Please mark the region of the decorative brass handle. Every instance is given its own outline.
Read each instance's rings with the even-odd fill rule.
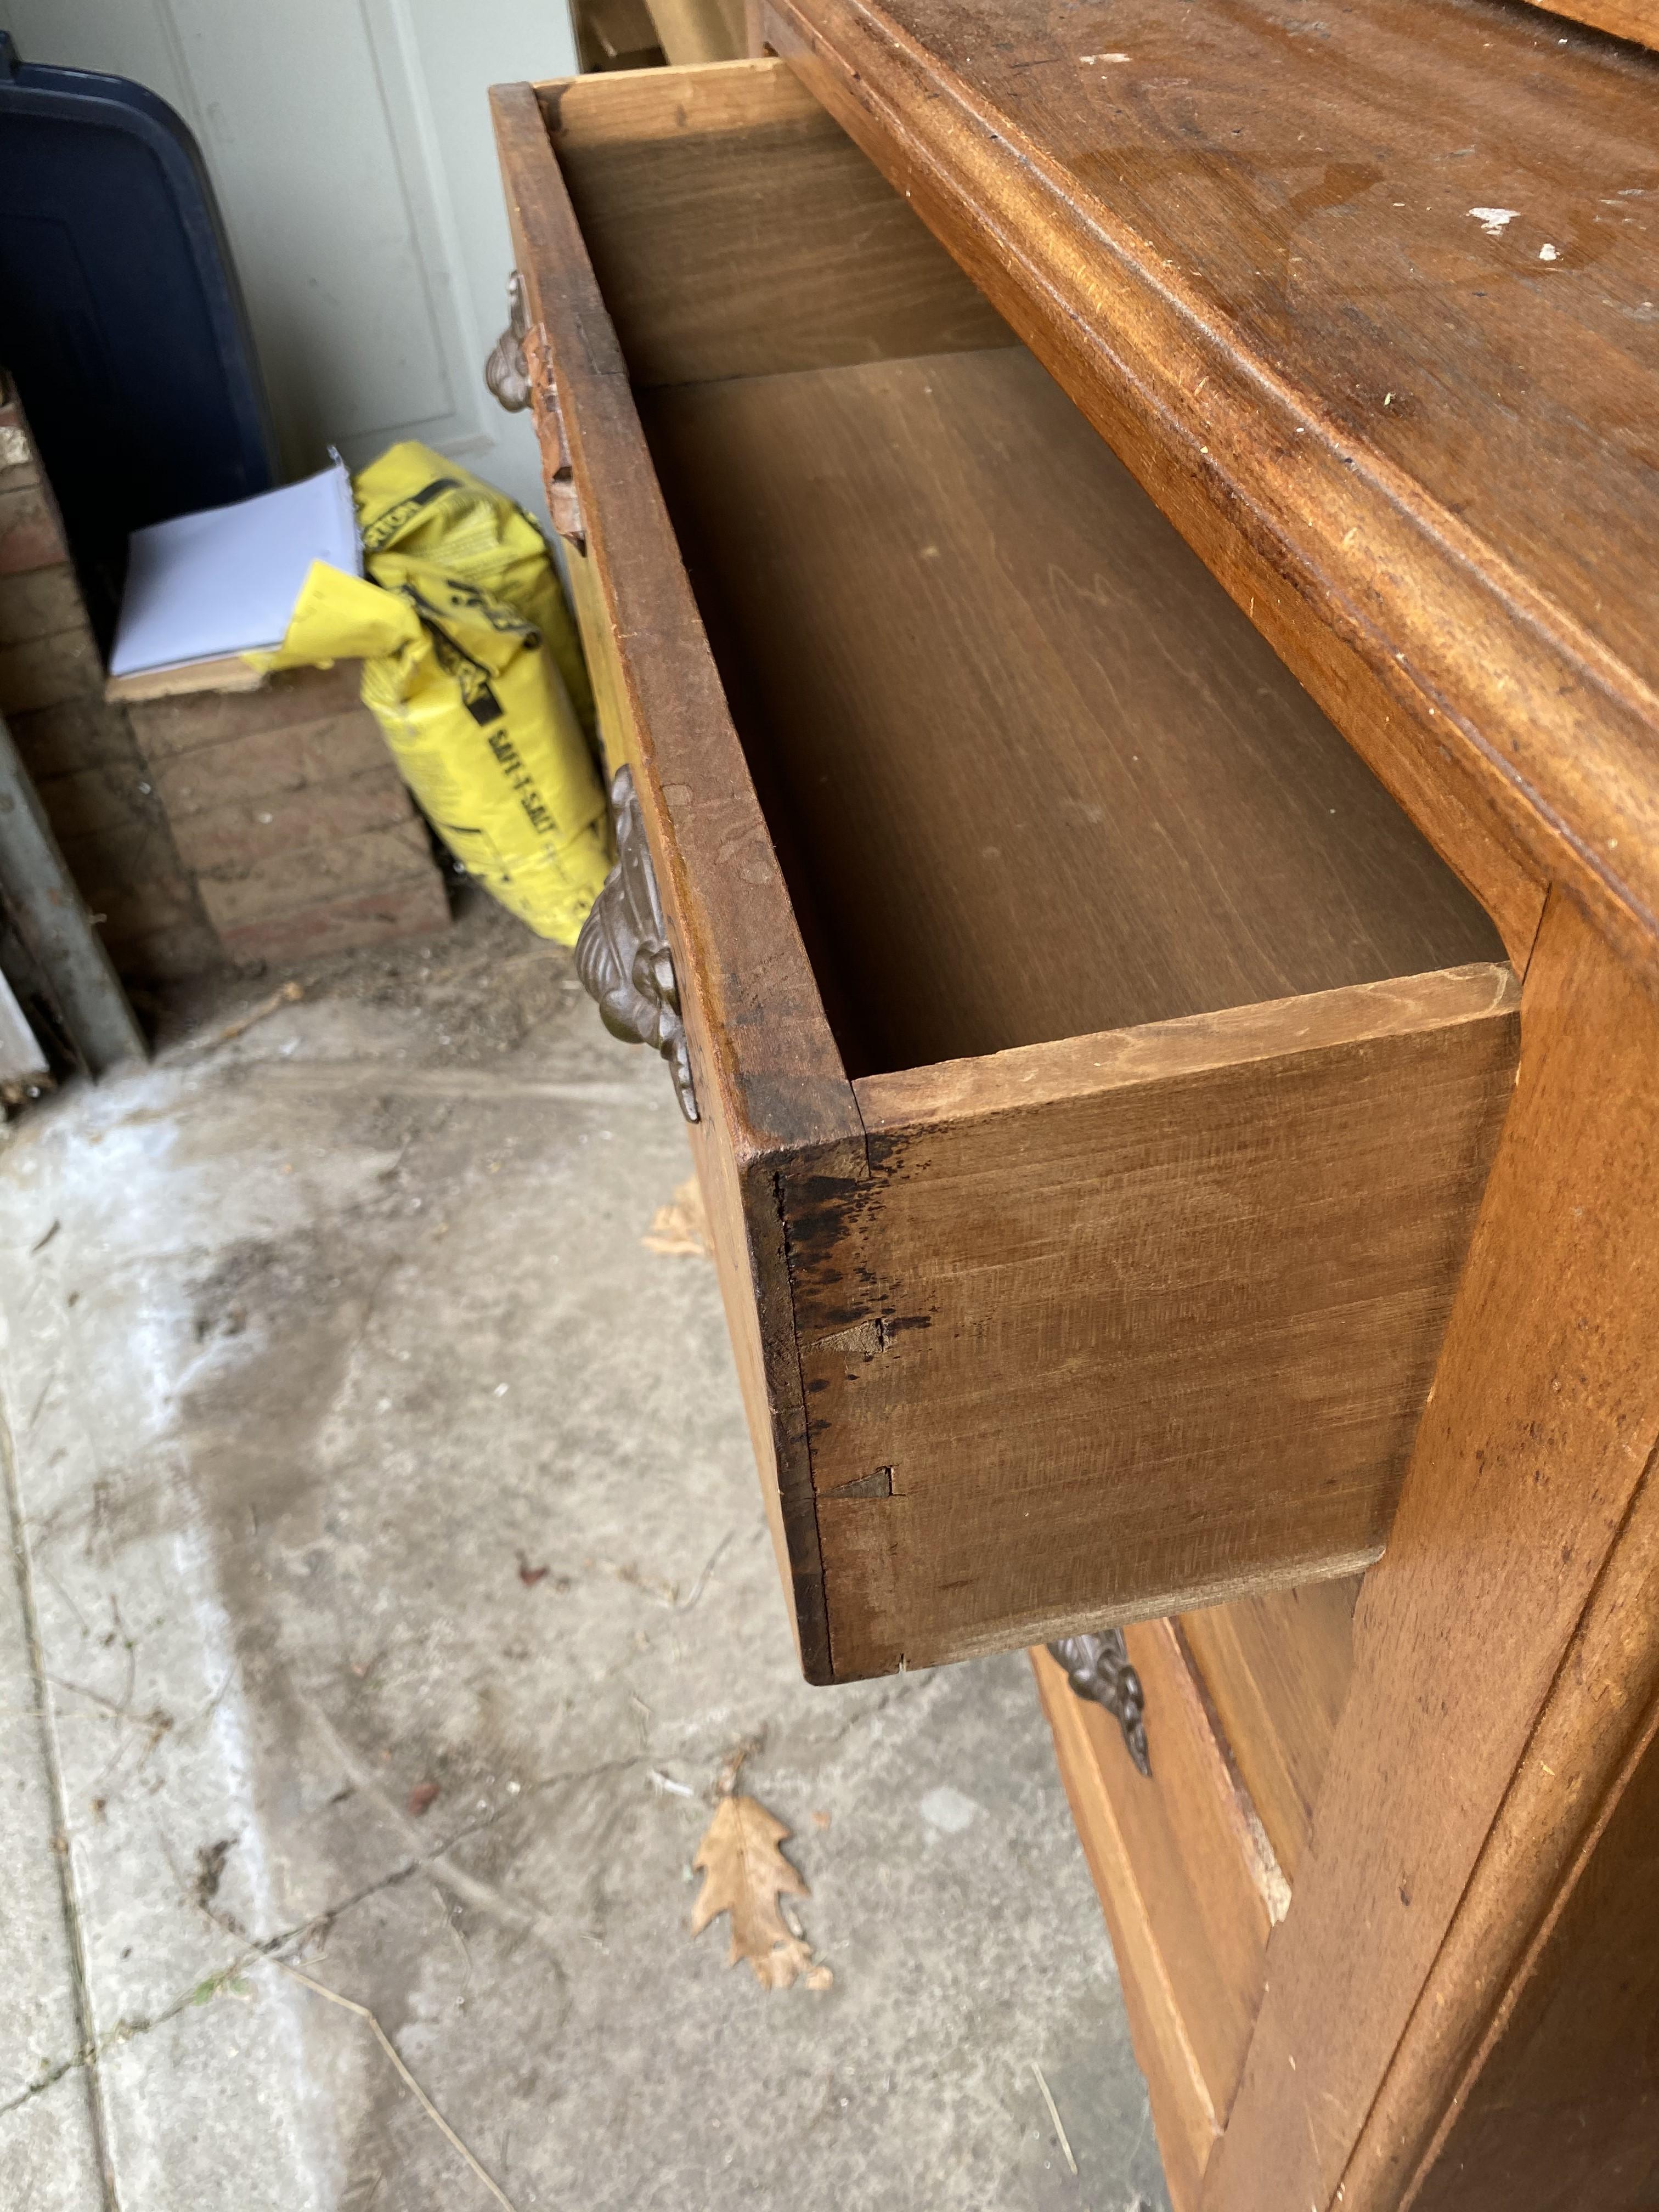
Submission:
[[[1102,1634],[1063,1638],[1048,1644],[1049,1654],[1066,1669],[1072,1691],[1079,1697],[1098,1703],[1118,1721],[1132,1761],[1142,1774],[1150,1778],[1151,1771],[1145,1719],[1144,1694],[1138,1674],[1130,1663],[1122,1632],[1113,1629]]]
[[[577,970],[611,1033],[626,1042],[649,1044],[669,1063],[679,1105],[688,1121],[698,1121],[699,1112],[665,920],[631,770],[625,765],[616,773],[611,793],[619,857],[581,927],[576,948]]]

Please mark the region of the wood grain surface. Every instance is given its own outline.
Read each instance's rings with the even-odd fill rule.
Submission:
[[[799,1656],[809,1677],[825,1673],[829,1666],[821,1568],[809,1482],[799,1390],[787,1388],[795,1364],[793,1316],[770,1176],[775,1171],[766,1154],[745,1157],[743,1133],[725,1114],[709,1112],[688,1130],[708,1222],[716,1273],[769,1525]],[[642,758],[646,750],[635,726],[600,583],[590,555],[570,550],[565,566],[592,686],[599,733],[610,769]],[[700,1030],[696,1059],[699,1068],[719,1064]],[[564,449],[550,439],[550,465],[562,461]],[[688,1005],[692,1023],[700,1020],[696,1005]]]
[[[1269,1985],[1233,2118],[1205,2188],[1209,2212],[1281,2212],[1285,2204],[1330,2203],[1391,2066],[1432,2102],[1449,2089],[1437,2056],[1526,1950],[1524,1917],[1489,1919],[1482,1978],[1452,1982],[1438,2003],[1419,2004],[1534,1734],[1559,1706],[1574,1714],[1582,1743],[1597,1707],[1564,1662],[1659,1436],[1659,1245],[1650,1232],[1659,1194],[1659,1001],[1652,979],[1608,960],[1605,941],[1570,893],[1555,893],[1525,984],[1520,1073],[1384,1559],[1367,1575],[1354,1618],[1354,1681],[1337,1729],[1289,1916],[1271,1944]],[[1552,1838],[1535,1803],[1516,1842],[1523,1863],[1541,1851],[1548,1886]],[[1400,2201],[1391,2181],[1345,2191],[1344,2212],[1379,2212]],[[1548,1781],[1543,1805],[1574,1797],[1571,1769]]]
[[[703,1122],[699,1164],[712,1219],[726,1248],[722,1273],[763,1488],[789,1590],[804,1669],[814,1680],[829,1674],[822,1578],[776,1182],[784,1163],[855,1180],[866,1171],[863,1133],[644,444],[622,356],[572,212],[535,91],[509,85],[491,94],[517,264],[525,276],[531,321],[542,331],[560,392],[564,435],[587,534],[586,615],[602,617],[608,691],[628,747],[665,912]]]
[[[742,1132],[744,1147],[791,1149],[845,1142],[861,1158],[861,1131],[720,686],[633,404],[628,374],[563,186],[535,92],[521,86],[497,88],[492,95],[515,244],[533,322],[544,328],[562,403],[562,419],[614,655],[639,793],[686,992],[711,1045],[701,1082]],[[645,74],[672,106],[672,72]],[[605,76],[593,88],[624,82]]]
[[[1267,1883],[1249,1813],[1174,1629],[1166,1620],[1133,1625],[1125,1638],[1146,1698],[1152,1771],[1148,1779],[1123,1756],[1109,1762],[1109,1781],[1127,1854],[1218,2124],[1224,2125],[1239,2081],[1263,1986],[1267,1944],[1272,1920]]]
[[[659,41],[671,65],[692,65],[729,61],[743,58],[748,50],[744,0],[647,0],[647,7]]]
[[[1113,1936],[1134,1963],[1133,1994],[1125,1982],[1136,2051],[1147,2081],[1174,2203],[1196,2205],[1199,2183],[1233,2100],[1264,1985],[1267,1941],[1279,1904],[1278,1873],[1263,1852],[1261,1826],[1176,1627],[1162,1620],[1132,1626],[1126,1639],[1146,1695],[1152,1772],[1149,1778],[1134,1769],[1114,1718],[1071,1692],[1063,1672],[1042,1646],[1030,1653],[1063,1778]]]
[[[1358,1566],[1381,1549],[1510,1085],[1516,1044],[1514,981],[1501,966],[1406,979],[862,1080],[855,1087],[870,1139],[870,1179],[856,1188],[823,1180],[786,1188],[789,1252],[836,1679],[894,1670]]]
[[[927,229],[811,94],[775,60],[603,76],[539,88],[542,108],[604,300],[636,387],[743,376],[1013,342],[1006,326]]]
[[[1417,2212],[1646,2212],[1659,2191],[1659,1956],[1653,1900],[1659,1893],[1659,1748],[1651,1739],[1657,1716],[1650,1713],[1644,1754],[1620,1790],[1593,1849],[1558,1909],[1444,2140],[1410,2203]]]
[[[1173,2212],[1198,2212],[1203,2175],[1219,2135],[1218,2123],[1185,2021],[1182,2005],[1153,1936],[1148,1902],[1139,1887],[1116,1808],[1119,1794],[1140,1778],[1127,1758],[1116,1723],[1098,1706],[1073,1696],[1063,1672],[1040,1645],[1030,1653],[1071,1810],[1103,1911],[1119,1972],[1135,2055],[1144,2076]]]
[[[643,394],[642,418],[752,769],[789,825],[781,848],[803,915],[852,1073],[904,1067],[1496,957],[1501,948],[1486,917],[1038,364],[1022,349],[1006,348]]]
[[[1358,1578],[1346,1577],[1243,1598],[1182,1617],[1181,1625],[1235,1759],[1283,1872],[1293,1883],[1310,1830],[1314,1808],[1352,1675],[1352,1616],[1359,1586]]]
[[[1656,1735],[1659,1722],[1659,1466],[1650,1460],[1616,1546],[1576,1632],[1455,1919],[1343,2179],[1344,2201],[1370,2206],[1405,2202],[1480,2212],[1524,2204],[1543,2212],[1635,2212],[1652,2203],[1659,2159],[1653,2022],[1659,2014],[1659,1930],[1655,1923]]]
[[[1659,179],[1659,59],[1527,9],[1469,0],[1358,0],[1328,20],[1291,21],[1268,0],[1170,9],[1152,0],[1095,10],[1006,11],[993,0],[767,0],[764,33],[941,235],[1481,898],[1522,965],[1550,881],[1595,878],[1612,894],[1607,927],[1644,946],[1659,916],[1659,787],[1651,773],[1659,669],[1649,555],[1659,526],[1651,423],[1659,414],[1652,200]]]
[[[1652,48],[1659,48],[1659,0],[1553,0],[1548,12]]]

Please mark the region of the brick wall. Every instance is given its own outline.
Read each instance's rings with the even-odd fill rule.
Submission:
[[[49,492],[40,479],[16,407],[0,404],[0,705],[74,877],[100,925],[116,967],[129,981],[150,981],[200,972],[223,957],[180,858],[125,715],[103,701],[104,672]]]
[[[74,876],[123,977],[143,985],[256,961],[279,963],[447,927],[447,902],[421,823],[372,718],[358,702],[356,664],[273,678],[258,690],[118,706],[104,700],[104,671],[48,489],[39,478],[21,415],[0,382],[0,705]]]
[[[281,963],[447,927],[447,904],[425,833],[373,718],[358,701],[358,664],[344,662],[330,670],[302,670],[272,678],[256,692],[194,695],[128,707],[133,730],[179,852],[227,958]]]

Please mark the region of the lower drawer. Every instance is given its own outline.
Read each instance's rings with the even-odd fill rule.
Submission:
[[[629,856],[584,956],[611,1007],[673,1060],[692,1127],[755,1443],[806,1672],[823,1681],[919,1666],[1358,1568],[1381,1549],[1514,1073],[1517,991],[1487,920],[1062,395],[850,142],[778,64],[757,62],[499,90],[497,125],[528,309],[537,416],[616,760]]]
[[[1115,1720],[1097,1703],[1075,1694],[1057,1662],[1042,1648],[1030,1655],[1072,1810],[1105,1912],[1176,2212],[1196,2211],[1203,2172],[1231,2108],[1265,1984],[1267,1936],[1289,1905],[1289,1893],[1176,1623],[1156,1620],[1129,1628],[1124,1638],[1144,1694],[1149,1772],[1138,1770]]]
[[[1182,1616],[1178,1626],[1283,1875],[1294,1884],[1312,1828],[1315,1805],[1353,1671],[1352,1616],[1360,1583],[1358,1577],[1328,1580],[1254,1595]]]

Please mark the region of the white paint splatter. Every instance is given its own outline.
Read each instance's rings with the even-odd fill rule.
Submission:
[[[1501,236],[1506,226],[1516,218],[1518,211],[1497,207],[1475,207],[1468,211],[1470,216],[1480,222],[1484,232],[1489,236]]]
[[[1539,259],[1547,262],[1555,261],[1559,257],[1558,250],[1554,245],[1547,243],[1540,248]]]
[[[1085,64],[1127,64],[1132,58],[1126,52],[1114,52],[1079,56],[1079,61]]]

